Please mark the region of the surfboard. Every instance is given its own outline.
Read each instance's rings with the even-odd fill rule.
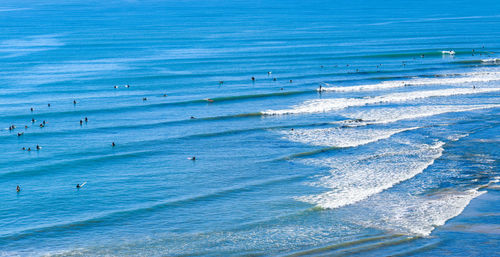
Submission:
[[[87,182],[85,182],[81,184],[80,187],[80,188],[84,186]]]

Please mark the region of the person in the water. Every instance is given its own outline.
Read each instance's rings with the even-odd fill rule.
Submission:
[[[77,189],[81,188],[80,184],[77,184],[76,187]]]
[[[21,190],[20,186],[18,185],[17,184],[16,191],[18,192],[22,191]]]
[[[115,147],[116,146],[115,142],[112,142],[112,147]]]

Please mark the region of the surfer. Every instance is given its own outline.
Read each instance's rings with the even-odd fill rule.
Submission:
[[[17,185],[16,190],[18,193],[22,190],[21,189],[19,185]]]
[[[51,105],[52,104],[48,103],[48,107],[51,107]]]
[[[219,84],[220,86],[223,85],[224,81],[219,81]]]
[[[24,133],[25,132],[20,132],[18,133],[17,134],[18,138],[19,137],[23,135]]]
[[[30,108],[31,112],[33,112],[35,110],[32,108]]]
[[[33,123],[35,123],[36,121],[33,117],[31,121]]]
[[[24,147],[22,147],[22,150],[26,150],[26,148]]]
[[[147,97],[143,97],[142,99],[143,101],[147,101]]]
[[[289,80],[290,83],[294,82],[292,81],[294,80]]]
[[[112,147],[114,147],[116,146],[115,142],[112,142],[111,146],[112,144]]]
[[[88,118],[86,116],[84,120],[85,120],[85,124],[86,123],[88,122]]]
[[[321,92],[322,92],[322,85],[319,85],[319,87],[318,91]]]
[[[80,120],[80,125],[82,125],[83,124],[83,120]]]
[[[255,81],[255,77],[252,76],[251,79],[254,83]]]
[[[80,184],[77,184],[76,187],[77,189],[81,188]]]
[[[41,148],[37,143],[36,148],[36,150],[40,150]]]
[[[277,78],[273,78],[273,81],[277,81]]]
[[[77,103],[76,99],[75,101],[74,99],[73,104],[76,105]]]
[[[197,119],[193,116],[191,116],[190,119]]]
[[[130,87],[128,83],[126,86],[125,84],[125,88],[129,88]]]
[[[196,159],[196,157],[194,156],[188,159],[191,159],[189,160],[195,161]]]
[[[163,94],[163,97],[166,97],[167,95],[168,94]]]

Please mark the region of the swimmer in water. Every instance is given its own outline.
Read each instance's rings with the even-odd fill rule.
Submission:
[[[18,193],[22,190],[21,189],[19,185],[17,185],[16,190]]]

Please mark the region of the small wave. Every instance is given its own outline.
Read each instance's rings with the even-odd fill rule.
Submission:
[[[418,129],[418,127],[411,127],[413,128],[393,129],[364,129],[342,128],[312,129],[296,129],[292,131],[283,131],[280,133],[285,134],[285,139],[295,142],[298,142],[311,145],[335,147],[339,148],[354,147],[374,142],[391,137],[392,135],[406,131]]]
[[[432,97],[442,97],[459,95],[476,94],[495,92],[500,91],[500,88],[478,88],[474,89],[470,88],[455,88],[451,89],[434,90],[424,91],[417,91],[400,93],[396,93],[374,97],[356,98],[343,98],[323,99],[309,100],[290,109],[278,110],[269,110],[261,112],[265,115],[276,115],[299,114],[306,114],[311,113],[326,112],[357,106],[361,106],[373,104],[406,102],[408,101]]]
[[[492,58],[488,59],[482,59],[481,62],[486,63],[500,63],[500,58]]]
[[[500,104],[491,104],[487,105],[427,105],[427,106],[388,108],[376,108],[351,112],[347,112],[342,115],[346,116],[361,122],[351,122],[354,120],[343,121],[342,123],[352,126],[358,126],[370,124],[382,124],[396,122],[396,121],[414,119],[427,117],[454,112],[466,112],[494,108],[500,108]]]
[[[460,84],[478,82],[484,82],[495,81],[500,80],[500,72],[476,72],[474,73],[470,73],[460,74],[459,76],[450,78],[446,77],[424,78],[415,78],[406,80],[386,81],[380,83],[354,86],[336,87],[330,87],[329,83],[324,83],[328,87],[322,87],[321,91],[347,92],[354,91],[364,91],[383,90],[402,87],[411,86],[436,85],[443,85]]]

